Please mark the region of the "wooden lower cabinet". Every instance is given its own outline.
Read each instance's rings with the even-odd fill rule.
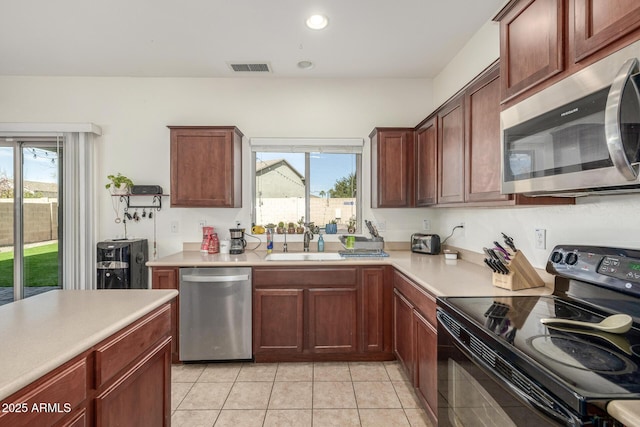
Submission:
[[[167,392],[170,388],[171,350],[170,336],[166,339],[154,348],[141,360],[128,370],[121,374],[113,384],[95,398],[96,427],[121,426],[169,426],[170,396]]]
[[[414,309],[413,314],[415,334],[415,361],[414,384],[417,395],[424,405],[426,410],[430,412],[429,416],[433,419],[437,419],[437,406],[438,402],[437,391],[437,329],[416,311]]]
[[[175,267],[152,267],[152,289],[179,289],[179,268]],[[172,338],[171,347],[172,362],[177,363],[180,361],[179,356],[179,331],[178,327],[179,311],[179,295],[171,303],[171,334]]]
[[[361,267],[362,314],[362,337],[363,351],[369,353],[392,353],[392,284],[392,269],[387,266],[377,266],[373,267]]]
[[[169,426],[171,405],[170,382],[171,356],[171,337],[170,332],[171,306],[167,303],[46,375],[0,402],[4,408],[25,408],[22,412],[10,411],[0,411],[0,426],[61,426],[70,427],[93,426]]]
[[[385,323],[390,321],[390,301],[384,297],[391,293],[391,282],[383,280],[389,275],[389,267],[349,267],[256,267],[253,271],[254,290],[253,295],[253,343],[255,362],[367,360],[392,360],[390,329]]]
[[[308,346],[310,353],[355,353],[358,349],[357,300],[357,287],[351,288],[313,288],[308,290]]]
[[[413,381],[415,368],[414,357],[414,338],[413,305],[396,289],[394,292],[394,352],[397,358],[405,370],[409,379]]]
[[[253,294],[254,320],[253,324],[254,344],[254,353],[286,354],[297,353],[302,353],[303,349],[303,289],[256,289]]]
[[[397,271],[394,274],[394,352],[406,373],[431,420],[437,425],[437,326],[435,298],[405,276]]]

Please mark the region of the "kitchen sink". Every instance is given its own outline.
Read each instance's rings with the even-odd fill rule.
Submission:
[[[344,258],[338,253],[310,252],[289,252],[285,253],[274,253],[268,254],[265,258],[266,261],[326,261],[343,260]]]

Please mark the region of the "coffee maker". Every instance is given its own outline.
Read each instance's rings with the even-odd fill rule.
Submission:
[[[230,230],[230,247],[229,254],[240,254],[244,253],[244,250],[246,246],[246,241],[244,238],[244,229],[236,228]]]

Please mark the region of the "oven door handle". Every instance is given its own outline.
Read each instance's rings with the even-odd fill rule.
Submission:
[[[633,73],[637,70],[639,61],[635,58],[631,58],[625,62],[616,76],[610,88],[606,102],[605,113],[604,127],[607,146],[611,159],[617,169],[627,180],[632,181],[638,177],[638,173],[631,164],[626,154],[623,140],[622,140],[620,119],[622,102],[622,96],[625,86]]]
[[[521,390],[515,385],[506,379],[479,357],[474,354],[467,349],[464,343],[460,341],[456,335],[450,330],[446,323],[439,320],[439,322],[453,341],[455,345],[465,356],[469,358],[488,375],[498,382],[506,387],[517,396],[521,398],[526,405],[535,410],[541,411],[545,413],[549,416],[564,423],[569,426],[580,425],[580,420],[573,415],[558,402],[554,399],[550,399],[554,404],[555,409],[550,409],[542,403],[527,394]],[[440,311],[436,315],[440,318]]]

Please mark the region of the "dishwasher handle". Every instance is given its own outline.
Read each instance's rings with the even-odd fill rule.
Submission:
[[[249,280],[249,275],[246,274],[242,275],[186,275],[182,276],[182,280],[187,282],[210,283],[234,282],[245,281]]]

